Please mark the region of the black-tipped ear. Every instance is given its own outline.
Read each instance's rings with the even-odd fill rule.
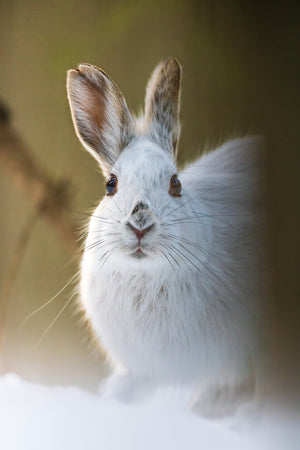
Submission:
[[[111,169],[119,156],[122,149],[129,143],[133,136],[133,121],[123,96],[119,89],[112,80],[108,77],[104,71],[92,65],[82,64],[75,70],[69,70],[67,77],[67,90],[73,121],[77,135],[84,146],[99,162],[105,176],[107,176],[111,173]]]
[[[168,151],[173,154],[176,160],[177,150],[180,134],[180,123],[179,119],[181,86],[181,75],[182,71],[179,62],[174,58],[168,58],[160,63],[155,69],[148,83],[146,92],[145,105],[145,122],[146,130],[156,142]]]

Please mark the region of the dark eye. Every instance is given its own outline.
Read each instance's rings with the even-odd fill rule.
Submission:
[[[116,176],[115,175],[111,175],[108,179],[106,183],[106,195],[110,196],[114,195],[117,191],[117,185],[118,181]]]
[[[177,175],[173,175],[170,180],[170,183],[169,194],[173,196],[181,196],[181,190],[182,188],[181,183],[178,178]]]

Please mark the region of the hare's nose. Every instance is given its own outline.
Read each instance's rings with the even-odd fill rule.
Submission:
[[[151,225],[147,227],[142,229],[138,229],[133,226],[129,221],[128,224],[128,225],[135,234],[139,240],[139,241],[144,237],[147,232],[151,230],[154,226],[154,224],[151,224]]]
[[[144,236],[154,225],[154,218],[147,204],[140,201],[136,203],[131,212],[128,222],[129,226],[136,235],[140,241]]]

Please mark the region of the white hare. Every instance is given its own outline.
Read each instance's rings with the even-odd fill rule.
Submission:
[[[124,97],[116,85],[103,70],[85,63],[68,73],[68,95],[75,128],[80,141],[99,163],[106,178],[106,194],[92,216],[81,265],[81,278],[80,289],[81,301],[95,333],[115,367],[122,367],[128,374],[121,378],[116,388],[128,394],[144,382],[150,385],[181,384],[219,386],[234,386],[247,380],[256,358],[256,320],[261,297],[261,281],[259,247],[260,207],[259,203],[258,154],[262,142],[257,138],[236,139],[205,155],[178,174],[176,160],[180,130],[179,119],[181,68],[177,60],[170,58],[158,64],[149,81],[146,94],[144,115],[136,120],[129,112]]]

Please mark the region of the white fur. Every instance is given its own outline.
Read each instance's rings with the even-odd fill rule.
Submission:
[[[258,219],[254,202],[256,198],[252,162],[260,142],[253,138],[235,140],[206,155],[179,174],[183,188],[181,197],[171,197],[168,193],[169,178],[176,170],[168,154],[149,141],[140,138],[124,150],[112,171],[118,178],[118,193],[113,197],[105,197],[96,210],[91,221],[81,268],[81,297],[84,307],[98,337],[114,361],[120,363],[135,375],[153,378],[159,382],[184,382],[207,381],[232,384],[246,373],[256,346],[254,316],[259,299],[259,281],[256,274],[258,245],[257,235]],[[143,201],[149,205],[156,228],[143,238],[147,256],[138,260],[132,256],[138,240],[124,225],[137,201]]]

